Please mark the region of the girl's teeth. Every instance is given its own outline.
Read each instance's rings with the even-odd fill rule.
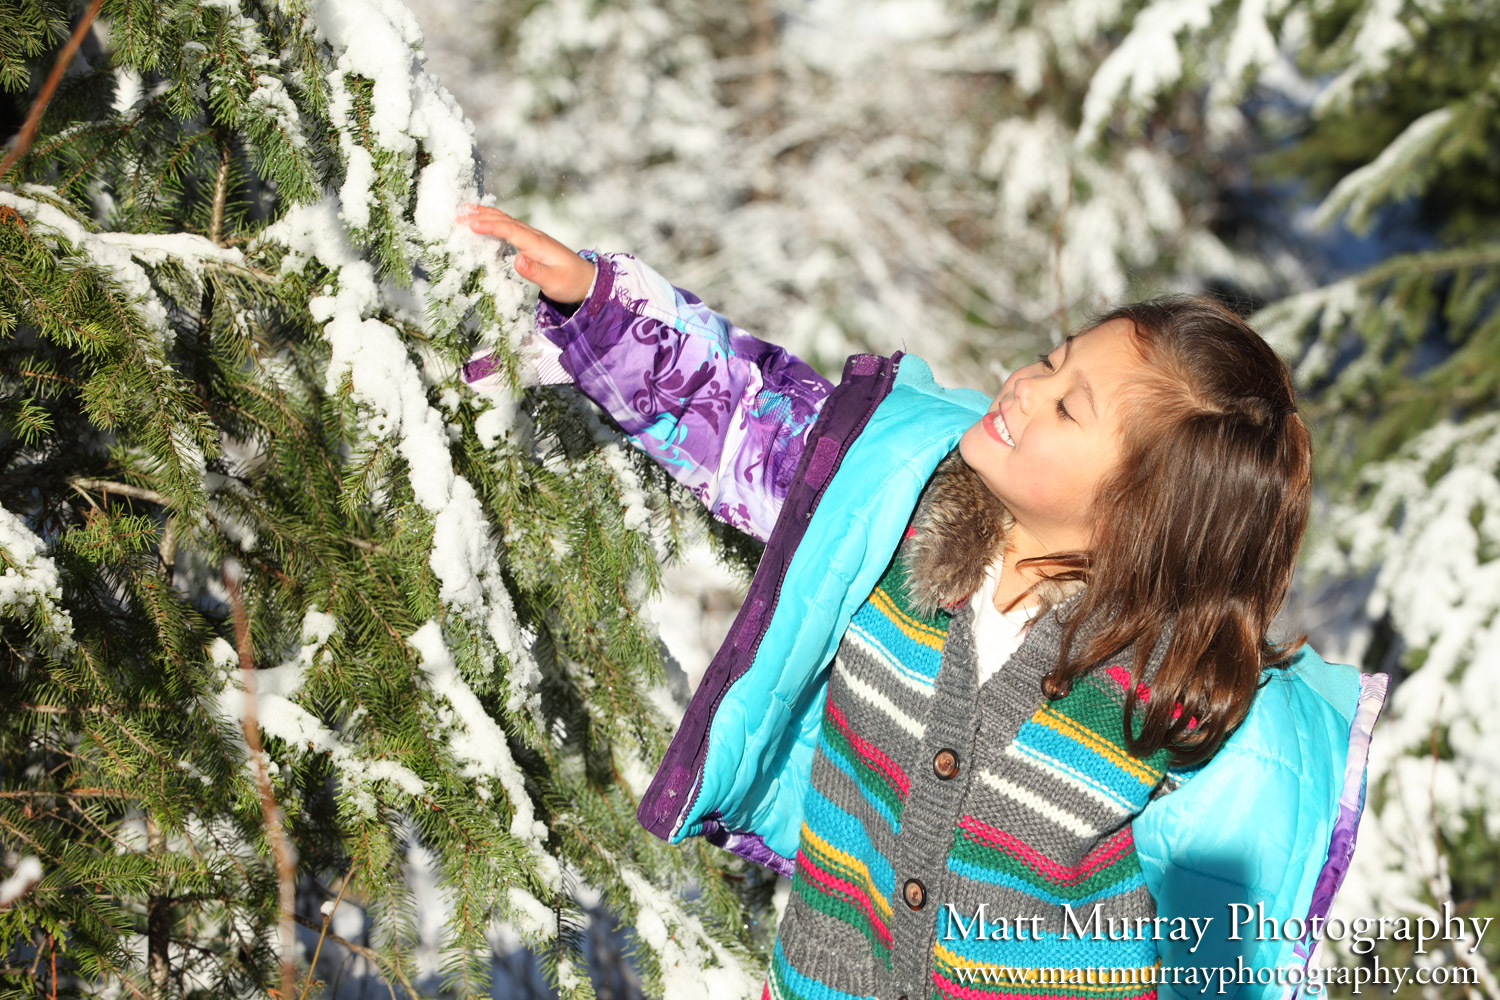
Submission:
[[[997,410],[992,418],[992,422],[1002,440],[1010,447],[1015,447],[1015,443],[1009,431],[998,410]]]

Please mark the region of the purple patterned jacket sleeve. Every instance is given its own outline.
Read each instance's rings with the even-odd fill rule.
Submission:
[[[763,540],[770,536],[801,454],[806,435],[831,387],[831,383],[786,350],[752,337],[628,254],[595,255],[597,274],[588,298],[568,315],[544,298],[537,306],[536,329],[562,351],[558,360],[582,391],[608,412],[638,446],[695,494],[715,516]]]

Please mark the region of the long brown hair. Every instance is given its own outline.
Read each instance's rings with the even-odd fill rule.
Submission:
[[[1134,675],[1124,708],[1128,748],[1139,757],[1169,747],[1180,764],[1194,763],[1212,755],[1248,712],[1262,669],[1286,659],[1306,637],[1277,647],[1266,633],[1288,590],[1310,507],[1310,436],[1298,415],[1289,368],[1257,333],[1234,314],[1206,297],[1170,296],[1115,308],[1089,326],[1122,320],[1131,322],[1147,373],[1126,396],[1121,461],[1094,498],[1095,523],[1089,552],[1059,554],[1036,560],[1057,567],[1052,579],[1085,579],[1087,586],[1066,615],[1058,665],[1042,682],[1050,699],[1066,694],[1074,680],[1128,647],[1133,649]],[[1140,685],[1149,655],[1164,640],[1167,648],[1145,698]]]

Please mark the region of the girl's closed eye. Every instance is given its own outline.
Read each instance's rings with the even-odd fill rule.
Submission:
[[[1056,410],[1060,418],[1070,421],[1074,420],[1065,405],[1063,397],[1057,397],[1054,402]],[[1047,373],[1052,373],[1055,369],[1048,353],[1041,353],[1038,357],[1039,362]]]

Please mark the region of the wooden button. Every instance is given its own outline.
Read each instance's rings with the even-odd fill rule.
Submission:
[[[918,879],[909,879],[903,885],[903,896],[907,906],[913,910],[919,910],[924,906],[926,899],[925,887]]]
[[[941,780],[949,780],[959,772],[959,759],[957,754],[953,749],[943,748],[936,753],[933,759],[933,772]]]

